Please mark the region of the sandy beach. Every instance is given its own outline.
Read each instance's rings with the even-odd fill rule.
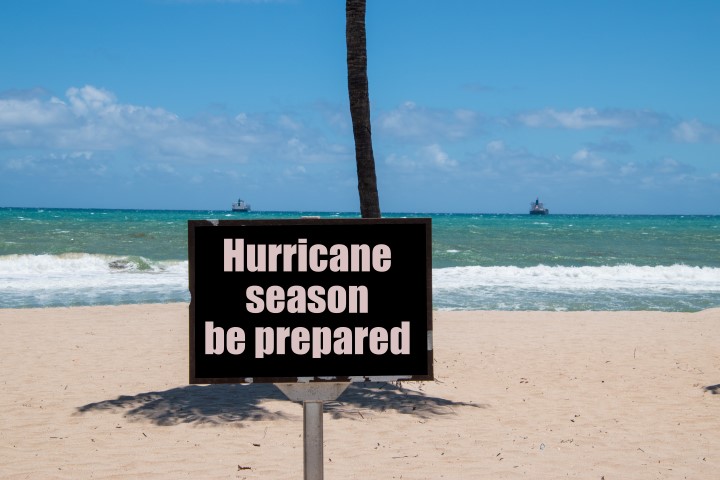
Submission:
[[[336,401],[325,405],[325,479],[455,479],[478,478],[687,479],[715,478],[720,470],[720,308],[696,313],[623,312],[434,312],[435,382],[353,385]],[[0,310],[0,367],[3,373],[0,394],[0,479],[180,478],[302,479],[302,405],[288,401],[274,385],[188,385],[188,305],[181,304]]]

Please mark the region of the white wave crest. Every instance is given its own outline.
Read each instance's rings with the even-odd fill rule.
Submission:
[[[662,301],[665,309],[705,307],[716,305],[720,287],[720,268],[679,265],[665,266],[639,266],[626,264],[617,266],[573,267],[539,265],[531,267],[499,266],[483,267],[477,266],[433,269],[433,298],[438,308],[499,309],[511,308],[534,309],[539,308],[560,309],[574,301],[577,308],[653,308]],[[76,253],[59,255],[16,255],[0,256],[0,308],[159,302],[189,300],[187,261],[153,261],[140,257],[127,257]],[[612,304],[617,299],[624,299],[624,303]]]
[[[104,255],[78,254],[58,255],[12,255],[0,257],[0,307],[92,304],[97,303],[126,303],[136,301],[159,301],[170,298],[184,298],[188,288],[188,261],[154,262],[141,257],[116,257]]]
[[[679,265],[665,266],[639,266],[626,264],[615,266],[593,266],[573,267],[540,265],[532,267],[501,266],[483,267],[478,266],[445,268],[433,270],[433,289],[438,291],[483,289],[488,288],[511,288],[520,290],[554,292],[607,291],[682,292],[720,292],[720,268]]]

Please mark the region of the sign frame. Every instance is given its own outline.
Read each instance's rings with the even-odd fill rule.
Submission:
[[[272,220],[252,219],[214,220],[188,220],[189,289],[191,296],[189,308],[189,384],[351,382],[380,381],[434,381],[433,366],[432,286],[432,245],[431,218],[405,218],[354,219],[350,218],[311,218]],[[263,230],[270,232],[270,237],[280,232],[286,238],[308,237],[308,245],[313,232],[355,232],[361,237],[367,233],[372,238],[382,238],[382,230],[396,233],[412,231],[413,241],[419,241],[422,235],[423,245],[414,245],[407,248],[417,257],[422,253],[424,258],[405,258],[400,248],[392,248],[392,261],[400,267],[406,262],[415,273],[422,271],[425,279],[410,279],[415,297],[397,300],[404,303],[413,302],[412,311],[418,313],[403,324],[410,322],[407,329],[422,329],[422,342],[419,333],[413,330],[411,345],[413,350],[411,371],[405,371],[400,367],[392,366],[394,357],[387,356],[388,371],[364,374],[356,371],[330,375],[305,372],[301,375],[288,374],[233,375],[217,374],[216,369],[198,366],[198,360],[205,361],[201,348],[205,345],[207,355],[206,334],[208,330],[206,316],[208,308],[215,312],[222,308],[216,305],[208,307],[210,301],[205,299],[207,288],[200,289],[203,283],[217,282],[216,277],[209,277],[204,266],[200,267],[199,262],[206,263],[208,238],[229,236],[235,241],[238,231],[252,232],[254,238],[263,238]],[[217,254],[213,253],[213,266],[223,278],[238,278],[254,275],[245,271],[220,271],[215,258]],[[380,278],[384,273],[346,273],[344,278]],[[373,316],[382,315],[383,306],[376,302],[370,312],[363,312],[373,321],[377,321]],[[373,300],[375,294],[386,302],[386,293],[370,289],[368,294]],[[360,355],[354,355],[353,360],[360,363],[370,355],[366,350]],[[337,239],[320,236],[320,243],[333,244]],[[279,278],[288,273],[265,273],[266,278]],[[388,238],[388,246],[399,246],[398,240]],[[310,278],[314,273],[305,272],[301,274],[290,271],[296,275]],[[390,278],[396,279],[403,274],[395,271]],[[420,344],[426,354],[417,353]],[[253,334],[249,332],[245,340],[252,340]],[[224,245],[212,246],[222,251]],[[392,306],[395,311],[402,306]],[[289,355],[288,359],[300,357]],[[216,295],[212,301],[219,301]],[[226,351],[221,354],[228,358]]]

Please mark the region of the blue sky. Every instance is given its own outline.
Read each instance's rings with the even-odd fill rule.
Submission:
[[[475,212],[522,213],[538,195],[554,213],[720,214],[720,1],[434,1],[368,0],[367,29],[373,140],[381,206],[384,212]],[[0,206],[189,209],[226,209],[240,196],[257,210],[358,211],[354,150],[347,96],[344,1],[122,0],[26,0],[0,3]]]

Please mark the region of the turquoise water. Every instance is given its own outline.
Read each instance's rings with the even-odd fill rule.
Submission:
[[[692,311],[720,306],[720,216],[654,216],[550,215],[546,216],[474,214],[385,214],[389,217],[420,216],[433,218],[433,306],[438,309],[563,310],[640,310]],[[1,208],[0,213],[0,308],[188,301],[187,280],[187,219],[278,219],[305,216],[356,218],[357,214],[305,212],[263,212],[107,210]]]

